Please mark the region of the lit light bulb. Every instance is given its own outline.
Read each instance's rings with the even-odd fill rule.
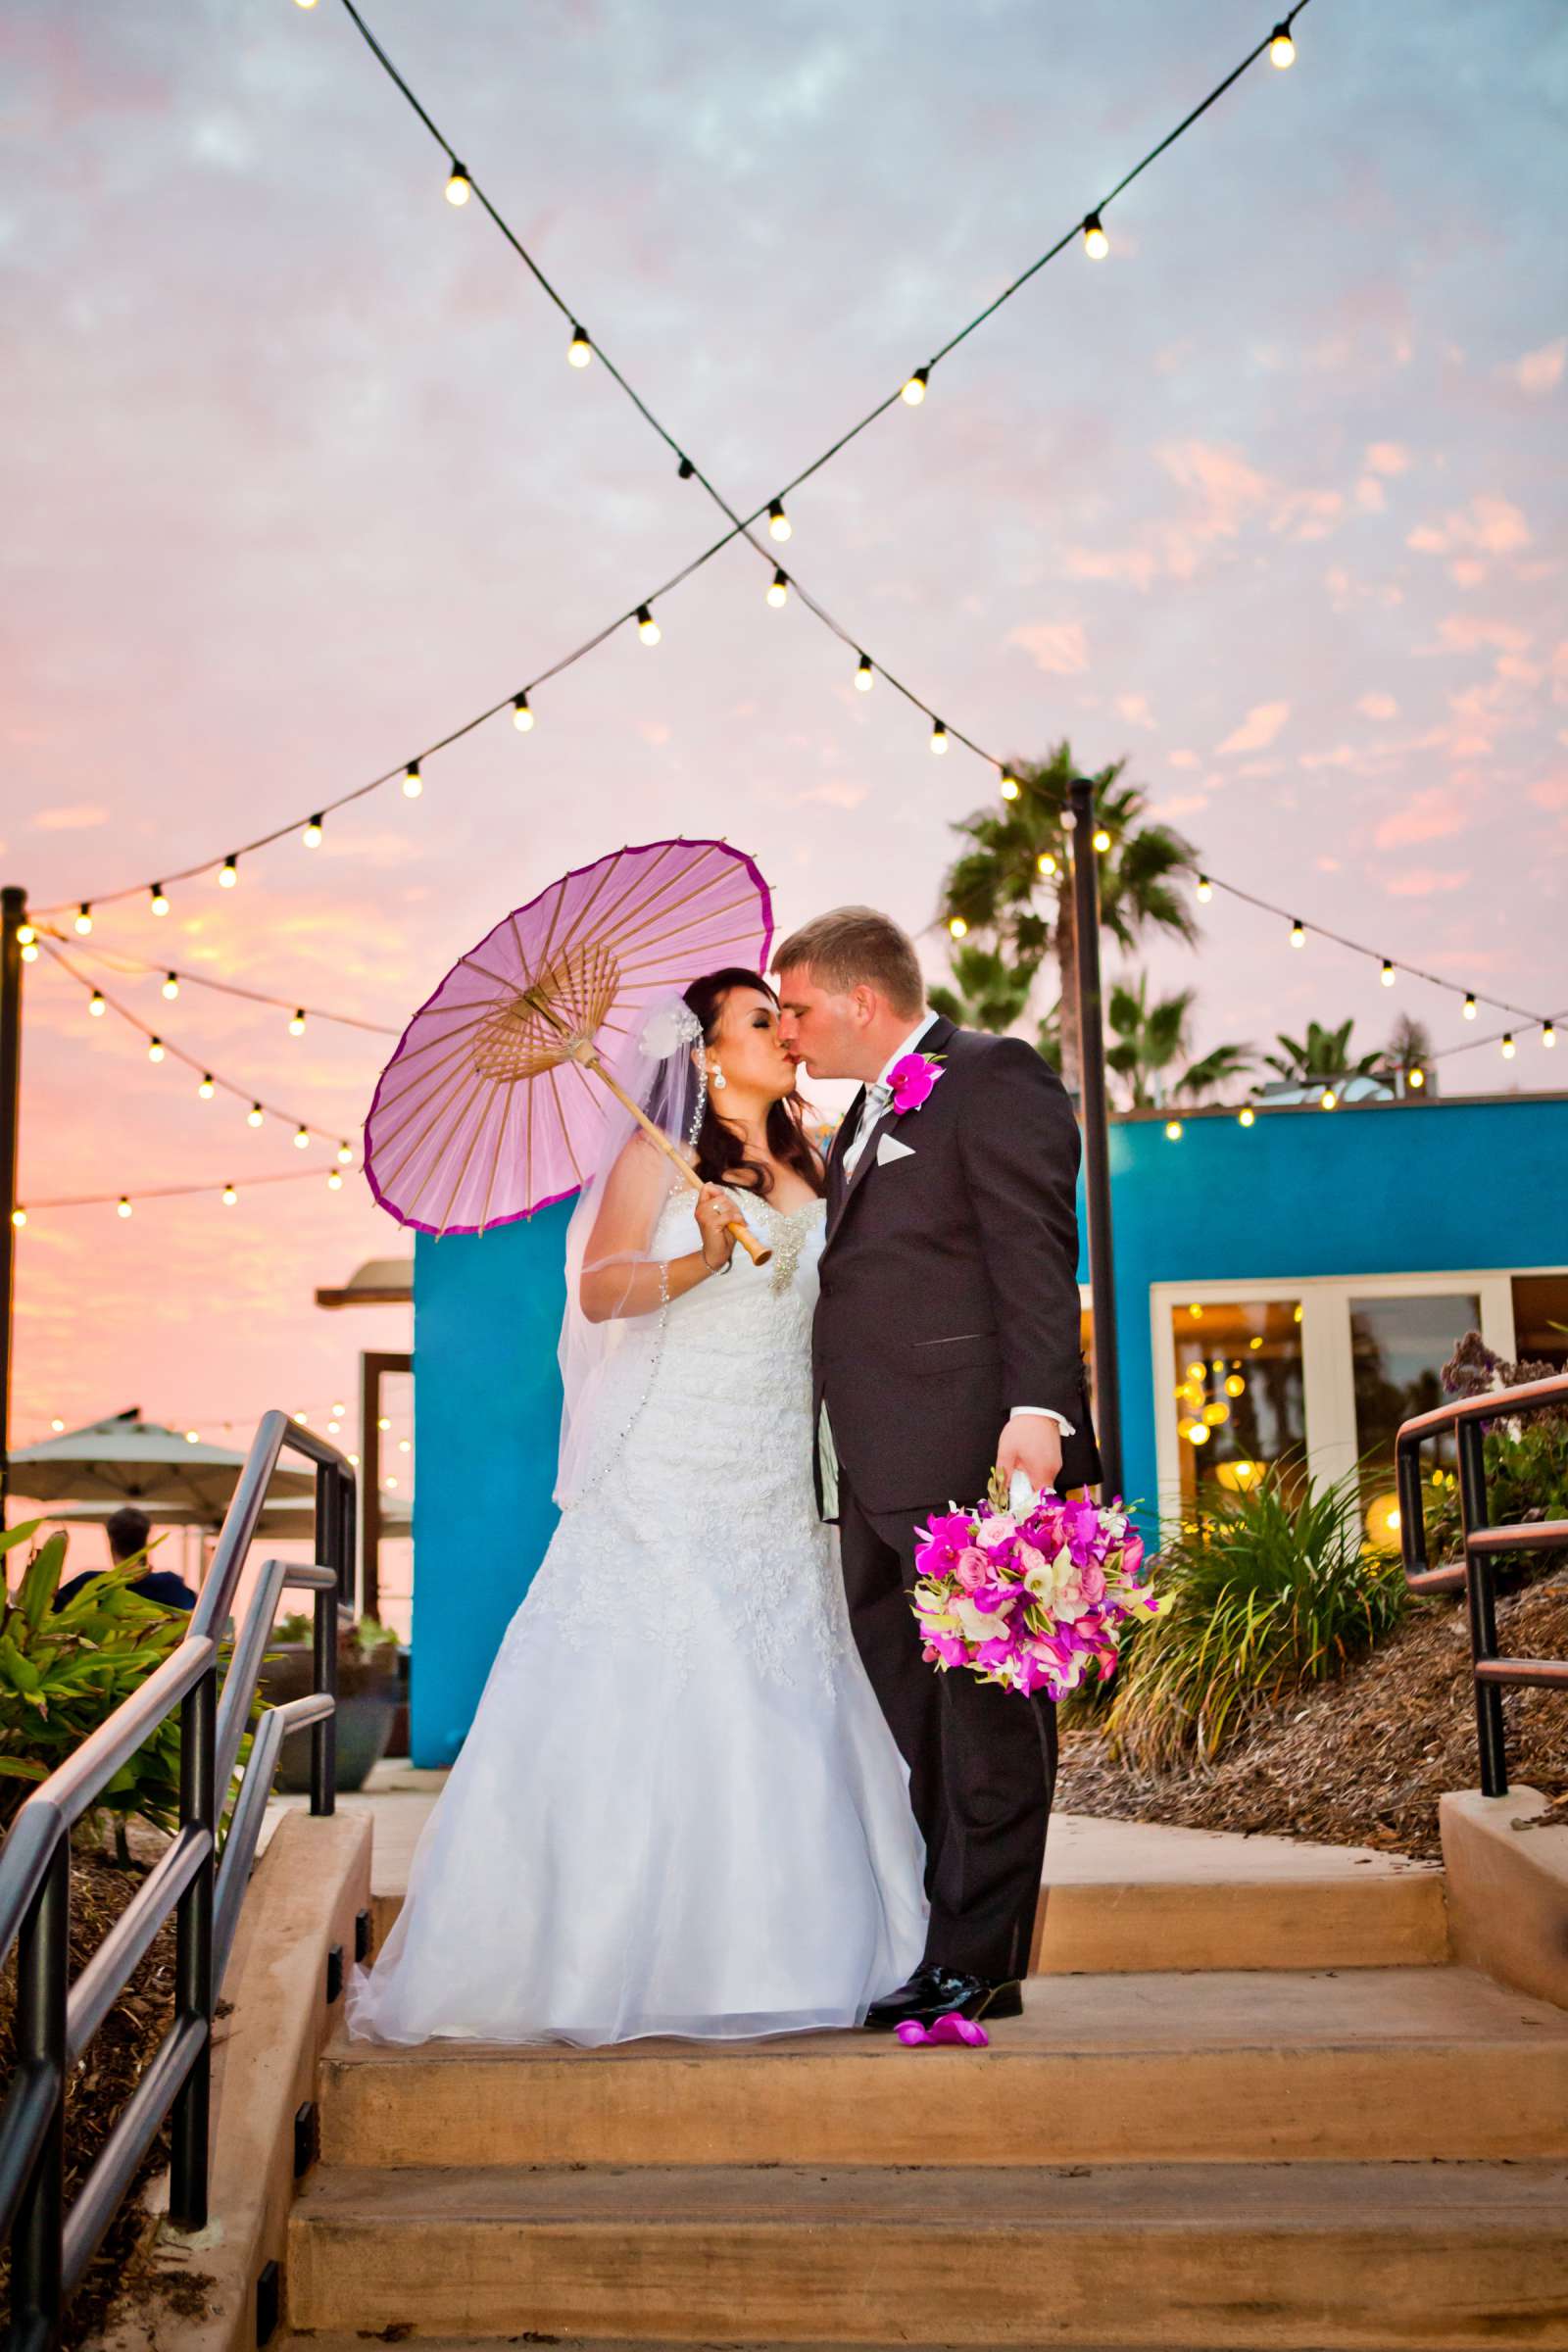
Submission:
[[[51,1421],[51,1428],[56,1434],[63,1432],[65,1427],[64,1419],[55,1416]]]
[[[323,829],[323,819],[319,812],[311,817],[303,829],[301,838],[303,846],[309,849],[318,847],[322,839]]]
[[[254,1128],[259,1128],[264,1122],[264,1112],[260,1102],[254,1102],[247,1115],[247,1123]]]
[[[199,1443],[199,1432],[193,1429],[189,1429],[184,1433],[187,1444],[195,1445]]]
[[[535,724],[535,715],[531,709],[527,694],[524,690],[514,697],[513,705],[513,723],[519,732],[531,731]]]
[[[1250,1106],[1242,1108],[1239,1114],[1239,1124],[1245,1128],[1250,1128],[1255,1122],[1255,1112]]]
[[[938,756],[944,755],[949,747],[949,739],[944,723],[939,718],[933,722],[930,744],[931,753]]]
[[[148,1050],[148,1059],[155,1063],[161,1063],[165,1057],[165,1048],[161,1039],[155,1035],[150,1040]]]
[[[771,608],[782,609],[787,601],[789,586],[788,577],[782,568],[776,567],[772,581],[766,591],[766,601]]]
[[[1271,62],[1278,70],[1287,70],[1293,65],[1296,55],[1295,43],[1288,24],[1283,22],[1275,26],[1270,41],[1269,53]]]
[[[1503,1058],[1510,1059],[1514,1057],[1516,1051],[1515,1041],[1511,1033],[1505,1033],[1501,1041],[1500,1050]]]
[[[1225,1380],[1224,1385],[1227,1396],[1237,1399],[1245,1393],[1246,1381],[1240,1374],[1232,1373]]]
[[[377,1429],[384,1432],[390,1429],[391,1424],[388,1416],[382,1415],[377,1418]]]
[[[1474,1020],[1477,1016],[1478,1010],[1477,1000],[1473,994],[1467,994],[1462,1007],[1463,1017],[1468,1020]]]
[[[914,371],[902,388],[902,397],[905,403],[912,407],[920,405],[925,399],[929,376],[929,367],[921,367]]]
[[[784,542],[792,536],[792,527],[781,500],[775,499],[770,502],[768,526],[770,535],[775,541]]]
[[[1381,983],[1386,987],[1391,987],[1395,985],[1396,977],[1396,967],[1390,959],[1385,958],[1382,965],[1381,974]]]
[[[341,1417],[346,1414],[346,1405],[341,1399],[333,1402],[331,1410],[334,1415]]]
[[[230,1206],[235,1204],[237,1200],[237,1193],[235,1188],[230,1182],[222,1188],[220,1199],[223,1204]]]
[[[341,1424],[337,1418],[329,1418],[326,1425],[328,1434],[336,1435],[340,1432]]]
[[[574,323],[567,356],[570,365],[578,368],[586,368],[590,363],[593,355],[590,341],[580,325]]]
[[[221,888],[233,888],[237,882],[237,857],[232,855],[224,860],[220,872],[219,881]]]
[[[1202,903],[1208,903],[1212,897],[1212,885],[1207,876],[1200,874],[1198,879],[1196,890],[1196,898]]]
[[[341,1189],[343,1181],[340,1171],[334,1169],[329,1171],[326,1180],[328,1188],[334,1191]]]
[[[1057,862],[1054,854],[1048,851],[1042,851],[1037,858],[1037,870],[1042,877],[1050,877],[1055,874],[1057,867]]]
[[[636,617],[639,634],[645,645],[656,646],[661,640],[662,632],[647,604],[639,607]]]
[[[304,1149],[308,1147],[310,1142],[309,1128],[302,1124],[295,1131],[294,1142],[296,1149]]]
[[[856,688],[861,692],[869,692],[875,681],[875,669],[870,658],[862,653],[859,657],[856,676]]]
[[[397,1490],[399,1482],[396,1476],[389,1475],[383,1479],[384,1488],[391,1491]]]
[[[1108,852],[1110,845],[1110,834],[1102,827],[1098,829],[1092,838],[1092,845],[1096,852],[1102,854]]]
[[[128,1219],[132,1213],[132,1205],[128,1198],[122,1196],[117,1204],[117,1213],[122,1219]]]
[[[172,970],[167,973],[166,979],[162,986],[161,993],[167,1001],[174,1002],[180,994],[177,974]]]
[[[306,1015],[304,1007],[298,1007],[289,1020],[288,1027],[290,1036],[298,1037],[304,1034],[306,1026]]]
[[[411,1451],[411,1441],[407,1439],[403,1439],[398,1442],[398,1449],[405,1454]]]
[[[422,791],[422,778],[418,760],[409,762],[402,779],[402,789],[404,796],[412,800],[419,797]]]
[[[20,945],[24,949],[34,944],[36,939],[36,931],[32,925],[24,922],[18,925],[15,937]]]
[[[1290,938],[1291,946],[1296,949],[1303,948],[1305,941],[1305,930],[1298,917],[1293,920]]]
[[[1320,1097],[1320,1105],[1324,1110],[1331,1111],[1337,1106],[1338,1097],[1333,1088],[1325,1088]]]
[[[353,1157],[352,1147],[345,1141],[339,1145],[336,1155],[339,1164],[345,1166],[351,1164]]]
[[[1261,1335],[1252,1335],[1249,1342],[1250,1351],[1259,1351],[1263,1346],[1263,1339]]]
[[[346,1457],[351,1466],[359,1468],[361,1458],[358,1452],[350,1452]]]
[[[1166,1122],[1164,1131],[1168,1140],[1174,1141],[1181,1140],[1184,1131],[1182,1122],[1178,1119],[1172,1119]]]
[[[27,1221],[27,1213],[24,1206],[19,1205],[13,1209],[11,1221],[15,1227],[19,1228],[24,1227]],[[56,1428],[62,1424],[55,1424]]]
[[[161,883],[153,883],[150,892],[150,911],[156,917],[166,916],[169,911],[170,902]]]
[[[1544,1049],[1554,1049],[1556,1042],[1556,1033],[1554,1024],[1548,1020],[1543,1028],[1541,1042]]]
[[[1004,770],[1000,778],[999,789],[1004,801],[1014,802],[1019,798],[1021,788],[1017,780],[1009,771]]]
[[[215,1081],[210,1073],[204,1073],[197,1091],[200,1099],[205,1100],[211,1100],[215,1093]]]
[[[950,936],[956,940],[961,939],[967,935],[969,926],[964,918],[958,914],[954,914],[948,919],[947,926]]]
[[[20,953],[22,960],[28,963],[38,960],[40,951],[35,938],[29,938],[21,945]]]
[[[102,1017],[106,1009],[106,1002],[99,990],[94,989],[89,1002],[89,1013],[95,1017]]]
[[[74,919],[74,928],[77,934],[83,936],[89,935],[93,928],[93,920],[89,904],[83,901]]]
[[[471,185],[465,167],[454,159],[451,172],[446,188],[447,201],[454,206],[462,206],[467,202],[471,193]]]
[[[1090,258],[1097,260],[1104,258],[1108,252],[1108,240],[1098,213],[1092,213],[1083,222],[1083,233],[1085,249]]]
[[[1418,1091],[1423,1090],[1426,1082],[1424,1069],[1417,1066],[1411,1068],[1408,1073],[1408,1084],[1414,1090]]]

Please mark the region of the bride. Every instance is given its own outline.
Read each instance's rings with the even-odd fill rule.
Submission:
[[[909,1808],[906,1771],[852,1640],[832,1539],[816,1515],[811,1484],[809,1334],[824,1225],[824,1165],[806,1130],[771,991],[758,974],[729,968],[697,981],[650,1019],[622,1080],[705,1178],[700,1197],[621,1113],[570,1223],[562,1355],[566,1389],[554,1539],[501,1644],[469,1734],[415,1854],[407,1900],[371,1972],[356,1971],[348,2001],[351,2034],[404,2043],[436,2035],[596,2044],[657,2034],[726,2038],[860,2023],[870,2002],[906,1981],[924,1950],[923,1847]],[[734,1248],[738,1214],[773,1251],[761,1268]]]

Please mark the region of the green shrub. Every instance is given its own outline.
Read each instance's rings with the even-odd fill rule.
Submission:
[[[1167,1614],[1143,1626],[1114,1687],[1106,1731],[1114,1751],[1139,1768],[1164,1771],[1194,1752],[1211,1759],[1240,1736],[1256,1710],[1278,1704],[1302,1685],[1335,1677],[1388,1634],[1403,1617],[1409,1598],[1398,1560],[1365,1548],[1358,1471],[1329,1485],[1315,1486],[1299,1460],[1275,1462],[1255,1488],[1241,1491],[1166,1541],[1153,1564],[1154,1586],[1175,1603]]]
[[[144,1553],[94,1579],[57,1611],[53,1606],[65,1558],[67,1537],[59,1532],[33,1549],[17,1592],[0,1597],[0,1831],[7,1827],[31,1787],[45,1780],[173,1650],[186,1631],[186,1615],[142,1598],[127,1588],[147,1570]],[[135,1815],[168,1832],[178,1827],[179,1725],[176,1710],[107,1784],[100,1810],[122,1822]],[[36,1519],[0,1534],[0,1555],[36,1535]]]

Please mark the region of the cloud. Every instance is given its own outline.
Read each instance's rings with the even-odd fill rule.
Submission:
[[[1386,886],[1390,895],[1403,897],[1419,897],[1454,891],[1465,887],[1472,878],[1469,869],[1451,870],[1425,868],[1411,868],[1391,877]]]
[[[1127,722],[1153,731],[1155,726],[1147,697],[1143,694],[1125,693],[1115,697],[1115,707],[1118,712]]]
[[[1189,749],[1176,749],[1168,753],[1168,762],[1175,767],[1184,769],[1197,768],[1200,763],[1200,755]]]
[[[1568,809],[1568,771],[1541,780],[1530,787],[1530,797],[1537,806],[1548,811]]]
[[[1387,497],[1381,479],[1368,475],[1360,478],[1355,485],[1355,505],[1360,512],[1374,513],[1385,511],[1387,504]]]
[[[1568,337],[1559,337],[1554,341],[1523,356],[1516,362],[1499,370],[1527,394],[1537,395],[1552,390],[1561,381],[1568,353]]]
[[[1469,655],[1489,646],[1513,654],[1521,652],[1533,642],[1531,632],[1508,620],[1472,613],[1446,615],[1439,622],[1438,645],[1416,649],[1425,653],[1447,652]]]
[[[1363,715],[1374,720],[1388,720],[1398,716],[1399,706],[1392,695],[1378,691],[1369,691],[1358,698],[1354,708]]]
[[[1409,468],[1411,461],[1407,448],[1401,443],[1383,441],[1370,444],[1365,453],[1364,466],[1367,472],[1389,476],[1401,474]]]
[[[1273,742],[1290,716],[1291,705],[1287,702],[1274,702],[1252,707],[1240,726],[1218,746],[1219,754],[1251,752],[1265,748]]]
[[[1532,536],[1523,512],[1509,501],[1500,497],[1478,495],[1472,498],[1467,508],[1450,511],[1440,524],[1420,525],[1407,535],[1406,544],[1415,552],[1443,554],[1474,549],[1494,556],[1512,553],[1531,543]]]
[[[92,804],[74,804],[38,809],[29,820],[36,829],[48,831],[77,831],[101,826],[109,821],[109,812],[102,807]]]
[[[1068,675],[1084,671],[1088,666],[1087,643],[1082,623],[1071,621],[1025,624],[1009,632],[1005,642],[1027,651],[1042,670],[1054,674]]]
[[[1434,786],[1417,791],[1404,806],[1380,821],[1373,836],[1379,849],[1399,848],[1450,836],[1465,830],[1470,818],[1452,791],[1445,786]]]

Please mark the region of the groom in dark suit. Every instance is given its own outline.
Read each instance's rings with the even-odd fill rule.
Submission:
[[[933,1512],[981,1500],[994,1466],[1064,1492],[1100,1478],[1080,1341],[1076,1184],[1081,1139],[1060,1078],[1025,1041],[966,1031],[928,1011],[913,945],[886,915],[853,906],[822,916],[784,941],[775,955],[783,1042],[810,1076],[862,1082],[829,1153],[827,1225],[813,1340],[818,1505],[839,1524],[847,1599],[860,1656],[910,1771],[911,1800],[926,1842],[930,1919],[925,1962],[906,1985],[872,2006],[867,2023],[885,2028],[956,2010],[971,2017],[1017,2015],[1028,1966],[1056,1763],[1054,1705],[926,1664],[907,1595],[914,1582],[915,1528]]]

